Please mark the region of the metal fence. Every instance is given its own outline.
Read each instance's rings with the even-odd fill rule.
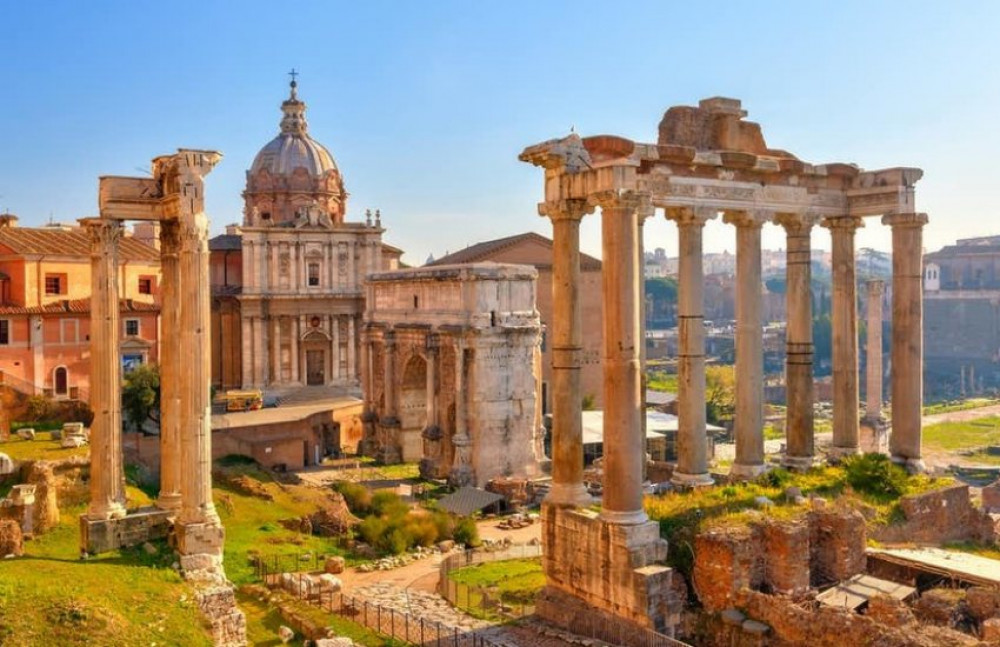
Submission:
[[[317,553],[297,553],[293,554],[257,555],[248,555],[248,560],[253,564],[256,578],[268,585],[276,583],[276,577],[283,573],[293,573],[319,571],[324,570],[325,562],[325,557]]]
[[[460,568],[491,562],[542,557],[541,545],[519,544],[495,551],[475,551],[469,550],[446,557],[441,563],[439,574],[438,592],[453,606],[477,617],[493,620],[506,620],[522,618],[536,613],[533,601],[522,599],[514,594],[503,592],[496,586],[475,586],[457,582],[449,577],[449,573]]]

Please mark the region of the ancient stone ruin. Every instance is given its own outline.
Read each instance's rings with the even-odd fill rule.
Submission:
[[[671,597],[672,570],[661,565],[667,549],[656,524],[647,519],[642,502],[644,442],[641,418],[641,270],[643,221],[660,209],[679,227],[679,402],[678,461],[671,480],[679,487],[711,485],[706,431],[702,245],[703,225],[720,214],[737,232],[736,457],[731,476],[748,479],[764,472],[761,274],[761,227],[766,221],[781,225],[787,233],[787,448],[784,465],[805,470],[816,462],[813,419],[813,357],[810,284],[810,232],[817,223],[831,231],[833,250],[833,352],[834,408],[832,460],[860,452],[854,234],[867,218],[880,215],[893,234],[892,420],[891,453],[893,460],[921,470],[921,235],[927,216],[916,212],[914,187],[923,172],[913,167],[865,171],[852,164],[807,164],[786,151],[767,148],[759,125],[746,120],[739,100],[712,97],[693,107],[671,107],[660,122],[658,142],[645,144],[610,135],[583,138],[576,134],[527,147],[519,159],[544,168],[544,199],[538,208],[553,224],[553,320],[549,322],[553,356],[552,489],[543,507],[546,585],[538,610],[542,616],[568,627],[571,612],[609,615],[664,632],[675,622]],[[599,207],[602,212],[604,331],[604,497],[600,514],[585,509],[590,500],[584,487],[580,385],[581,339],[579,229],[582,218]],[[797,542],[795,533],[777,533],[774,542]]]
[[[186,578],[214,586],[199,593],[199,604],[210,618],[216,644],[245,644],[244,622],[222,568],[224,530],[214,505],[212,493],[210,323],[208,220],[204,210],[204,178],[222,158],[218,152],[182,149],[175,154],[154,158],[151,178],[101,176],[99,197],[100,217],[81,220],[91,239],[92,289],[91,330],[91,406],[95,413],[91,431],[90,506],[81,517],[81,552],[95,554],[170,534]],[[159,221],[162,280],[161,413],[161,489],[155,508],[126,511],[121,433],[121,368],[119,364],[118,247],[126,220]]]

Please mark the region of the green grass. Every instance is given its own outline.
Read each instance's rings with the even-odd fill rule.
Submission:
[[[1000,400],[988,398],[972,398],[964,400],[937,403],[923,407],[923,415],[931,415],[969,410],[1000,404]]]
[[[673,393],[678,393],[678,376],[675,374],[669,374],[665,372],[651,370],[647,372],[647,380],[646,387],[651,390]]]
[[[768,424],[763,427],[763,436],[765,440],[779,440],[785,438],[785,431],[774,426],[775,425]]]
[[[15,462],[20,462],[38,460],[59,460],[76,456],[89,456],[89,446],[64,449],[60,447],[60,441],[51,440],[51,433],[47,431],[40,431],[36,430],[36,439],[32,441],[21,439],[12,432],[10,440],[0,443],[0,453],[4,453],[11,457]]]
[[[0,643],[7,647],[25,647],[42,644],[61,645],[210,645],[211,641],[204,622],[192,599],[192,590],[170,566],[176,557],[160,542],[158,555],[148,555],[140,548],[117,551],[83,561],[79,559],[79,516],[83,507],[61,510],[61,521],[55,529],[25,544],[26,556],[4,561],[0,567]],[[137,504],[147,502],[142,492],[129,487],[128,497]]]
[[[974,420],[959,422],[944,422],[924,427],[923,432],[923,446],[930,449],[951,451],[963,449],[975,449],[1000,443],[1000,416],[989,416]]]
[[[492,610],[484,609],[482,591],[487,588],[491,597],[509,606],[531,605],[545,584],[545,580],[540,558],[528,558],[492,562],[461,568],[450,572],[448,578],[469,588],[458,591],[456,603],[472,615],[489,620],[499,619]]]
[[[419,463],[401,463],[390,465],[381,465],[376,468],[381,477],[385,479],[392,480],[398,479],[402,480],[411,479],[419,479]]]

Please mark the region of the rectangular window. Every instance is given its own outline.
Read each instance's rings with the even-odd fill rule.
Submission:
[[[151,295],[153,291],[153,279],[148,277],[140,277],[138,280],[138,290],[139,294]]]
[[[10,334],[10,320],[0,320],[0,345],[7,345],[11,343]]]
[[[62,274],[45,274],[45,293],[48,295],[58,295],[66,293],[66,275]]]
[[[78,342],[79,338],[79,320],[75,319],[63,319],[60,323],[61,329],[60,331],[62,343],[66,343],[73,344]]]
[[[315,287],[320,285],[320,267],[319,263],[308,263],[308,286]]]
[[[139,319],[125,319],[125,332],[126,336],[139,336]]]

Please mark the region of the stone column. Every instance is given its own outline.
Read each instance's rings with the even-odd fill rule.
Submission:
[[[291,329],[290,350],[291,373],[289,382],[296,383],[300,382],[299,367],[299,351],[300,329],[298,316],[293,316],[290,320]]]
[[[332,340],[331,349],[331,380],[338,382],[344,377],[340,374],[341,367],[340,356],[341,350],[340,327],[340,321],[341,317],[337,314],[329,318],[331,329],[331,336]]]
[[[893,462],[904,463],[910,471],[924,470],[921,458],[921,441],[923,345],[922,322],[922,227],[928,220],[927,215],[920,213],[885,215],[882,222],[892,227],[893,245],[891,384],[892,431],[890,438],[890,451]]]
[[[241,319],[242,332],[241,330],[242,358],[242,385],[245,390],[252,387],[254,379],[254,366],[252,328],[250,317],[244,315]]]
[[[786,340],[786,451],[781,463],[787,468],[803,470],[809,469],[815,462],[814,429],[814,398],[811,269],[811,231],[816,219],[805,214],[779,214],[775,219],[786,231],[786,303],[787,317]]]
[[[468,433],[467,422],[467,411],[465,375],[465,342],[460,338],[455,338],[455,355],[456,359],[455,376],[455,383],[456,429],[453,437],[454,457],[452,468],[448,478],[449,483],[454,486],[461,486],[473,484],[474,476],[471,464],[471,449],[472,441]]]
[[[355,319],[355,315],[349,315],[347,318],[347,372],[349,380],[353,382],[357,380],[357,361],[356,359],[357,345]]]
[[[272,368],[272,383],[280,383],[282,379],[281,350],[280,334],[281,328],[281,317],[277,316],[271,316],[271,351],[270,349],[271,360],[269,363]]]
[[[885,284],[883,280],[874,279],[867,281],[867,338],[866,361],[866,398],[865,419],[875,422],[881,418],[883,368],[882,363],[882,332],[883,314],[882,301]]]
[[[686,208],[667,208],[667,218],[677,223],[679,234],[679,266],[678,307],[679,340],[678,353],[678,401],[677,464],[671,480],[676,486],[687,487],[710,485],[714,482],[708,472],[708,452],[706,428],[705,374],[702,234],[705,222],[717,215],[715,211]]]
[[[830,458],[836,460],[859,452],[858,347],[855,247],[855,231],[864,225],[860,217],[845,216],[825,219],[823,226],[831,230],[832,244],[832,352],[833,374],[833,443],[829,451]]]
[[[556,505],[579,506],[586,505],[591,500],[583,483],[584,460],[582,426],[582,397],[580,383],[582,343],[582,313],[579,293],[580,275],[579,228],[582,217],[594,209],[584,199],[539,204],[539,212],[551,219],[553,226],[552,320],[550,326],[552,345],[552,386],[550,400],[552,404],[552,485],[546,500]]]
[[[640,343],[640,273],[638,231],[638,211],[648,208],[648,196],[631,192],[624,192],[601,198],[602,216],[602,234],[604,414],[603,421],[604,491],[601,516],[607,522],[625,524],[642,523],[648,519],[642,504],[642,480],[645,452],[645,440],[640,417],[642,413]]]
[[[204,213],[199,211],[180,222],[180,235],[181,245],[179,259],[182,298],[180,338],[185,359],[185,368],[181,376],[179,393],[181,405],[182,461],[183,468],[181,521],[185,523],[219,525],[219,519],[212,499],[211,408],[210,387],[211,377],[210,354],[210,315],[208,221]]]
[[[439,354],[439,336],[435,333],[431,333],[426,340],[427,365],[426,380],[426,405],[427,417],[425,427],[422,431],[425,450],[420,465],[421,474],[428,478],[436,478],[439,470],[440,453],[440,443],[442,436],[439,421],[439,398],[437,381]]]
[[[384,388],[385,410],[386,414],[383,420],[385,424],[398,424],[398,404],[396,398],[396,378],[395,374],[396,362],[396,345],[395,332],[391,329],[384,332]]]
[[[91,500],[86,517],[92,520],[103,520],[119,518],[126,516],[122,446],[121,394],[120,317],[117,280],[118,242],[122,235],[122,225],[116,221],[93,218],[81,220],[90,238],[91,274],[90,393],[94,417],[91,426],[90,449],[91,462],[89,487]]]
[[[179,225],[176,219],[167,219],[160,222],[161,290],[160,383],[161,387],[160,412],[160,491],[156,506],[163,509],[175,511],[180,509],[182,468],[181,459],[181,441],[179,383],[181,374],[185,369],[186,361],[180,346],[180,313],[182,306],[180,298],[180,279],[178,257],[180,246]]]
[[[763,428],[763,341],[761,263],[761,231],[764,217],[758,213],[732,211],[725,214],[724,221],[737,227],[736,317],[736,396],[734,424],[736,447],[736,458],[731,471],[732,475],[742,478],[753,478],[765,471]]]

